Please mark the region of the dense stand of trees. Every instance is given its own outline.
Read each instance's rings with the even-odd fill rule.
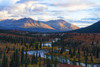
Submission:
[[[65,64],[69,63],[67,61],[68,57],[67,57],[68,55],[73,59],[72,62],[73,65],[76,65],[76,60],[79,64],[80,66],[81,61],[81,57],[85,58],[84,59],[84,62],[86,65],[87,66],[89,59],[90,56],[90,61],[93,65],[94,61],[94,58],[98,59],[100,58],[99,53],[100,55],[100,47],[98,47],[99,41],[95,39],[96,37],[94,35],[89,34],[85,35],[84,33],[84,35],[80,34],[66,34],[68,35],[61,36],[61,38],[57,41],[53,43],[52,41],[52,46],[50,50],[49,51],[51,57],[51,61],[47,55],[45,59],[41,58],[41,57],[40,53],[36,53],[36,55],[32,54],[34,55],[30,56],[27,54],[27,50],[31,49],[31,48],[35,50],[43,49],[42,48],[42,43],[45,42],[49,41],[49,38],[52,38],[56,36],[49,36],[44,38],[38,36],[32,37],[24,37],[8,36],[0,36],[0,43],[14,44],[15,45],[20,44],[21,47],[17,48],[16,46],[11,47],[6,45],[7,46],[3,49],[0,49],[0,67],[28,67],[29,64],[33,65],[33,66],[37,64],[41,67],[41,63],[47,64],[46,65],[46,67],[52,67],[50,66],[54,65],[54,67],[56,67],[58,63],[62,63]],[[65,58],[66,58],[66,61],[62,60],[62,62],[59,62],[57,56],[55,56],[56,53],[62,55],[65,51],[67,46],[68,50],[69,48],[69,52],[63,56],[60,57]],[[56,47],[56,46],[61,48],[61,50],[55,50],[54,47]],[[57,36],[55,37],[59,37],[59,35],[55,35]],[[90,37],[92,38],[89,39],[89,37]],[[87,37],[87,40],[84,39],[86,39]],[[99,39],[98,37],[97,39]],[[84,44],[85,42],[85,46]],[[92,37],[93,36],[93,39]],[[12,55],[9,55],[10,54]]]
[[[86,67],[88,63],[94,64],[95,62],[95,60],[100,59],[100,55],[99,57],[100,53],[100,45],[99,47],[100,43],[100,35],[98,34],[68,34],[64,35],[63,37],[60,37],[62,38],[53,44],[54,46],[58,46],[62,49],[59,51],[55,51],[58,53],[63,54],[65,52],[66,46],[69,50],[69,52],[70,53],[66,54],[67,55],[65,56],[70,55],[70,58],[73,58],[73,62],[72,62],[75,66],[75,61],[79,62],[79,66],[81,62],[84,62],[86,65]],[[84,58],[82,61],[81,58]],[[76,60],[77,59],[79,60]]]

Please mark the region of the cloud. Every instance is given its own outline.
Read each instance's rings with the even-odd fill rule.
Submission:
[[[3,15],[2,10],[8,13],[9,14],[11,15],[7,17],[28,17],[32,15],[36,14],[40,12],[42,12],[46,9],[48,8],[44,5],[34,1],[27,1],[29,2],[18,3],[13,6],[6,6],[2,8],[0,8],[1,9],[0,13],[1,12],[0,16],[2,13]]]
[[[72,4],[74,5],[69,5],[67,9],[70,11],[77,11],[87,9],[92,5],[90,4]]]
[[[10,19],[9,17],[12,15],[7,12],[9,11],[2,10],[4,11],[0,11],[0,18],[5,19],[9,18]]]
[[[53,4],[53,6],[63,8],[68,11],[77,11],[89,9],[97,5],[93,2],[86,0],[88,1],[82,0],[62,0],[63,2],[64,3],[60,2],[57,2]]]
[[[59,19],[63,19],[69,22],[74,23],[74,24],[79,26],[81,27],[88,26],[90,24],[94,23],[100,19],[94,19],[96,18],[100,18],[100,1],[98,0],[9,0],[11,1],[7,0],[0,0],[0,18],[2,19],[17,18],[17,19],[25,17],[30,17],[37,20],[46,20],[44,21]]]
[[[21,0],[9,0],[11,1],[7,0],[0,0],[0,5],[3,6],[7,5],[5,6],[9,5],[13,5],[19,1]]]
[[[94,23],[82,23],[78,22],[80,23],[72,23],[75,25],[80,27],[80,28],[89,26],[93,24]]]
[[[80,27],[80,28],[89,26],[99,21],[97,20],[100,20],[100,18],[96,18],[92,17],[94,18],[90,17],[92,18],[83,18],[79,20],[77,20],[67,19],[67,21],[71,23]]]

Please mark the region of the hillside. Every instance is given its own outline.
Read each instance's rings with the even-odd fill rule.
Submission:
[[[100,33],[100,21],[97,22],[90,26],[83,28],[71,31],[70,32],[83,33]]]
[[[57,32],[68,31],[78,29],[78,27],[67,22],[63,20],[57,20],[43,21],[38,21],[34,20],[31,18],[24,18],[17,20],[9,19],[0,21],[0,28],[3,29],[17,30],[27,31],[36,32]]]
[[[76,26],[63,20],[49,20],[51,21],[43,22],[46,24],[52,27],[57,30],[64,31],[66,31],[78,29],[80,28]]]

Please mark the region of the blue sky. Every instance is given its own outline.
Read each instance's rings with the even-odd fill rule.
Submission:
[[[85,27],[90,25],[100,20],[100,0],[0,0],[0,17],[1,21],[3,19],[18,19],[26,17],[30,17],[36,20],[42,20],[46,21],[50,20],[63,19],[70,23],[74,24],[80,27]]]

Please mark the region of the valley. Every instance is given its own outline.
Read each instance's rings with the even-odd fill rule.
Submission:
[[[100,8],[100,0],[0,0],[0,67],[100,67]]]
[[[99,47],[100,41],[100,34],[96,34],[92,33],[91,34],[79,33],[46,33],[31,33],[31,36],[29,31],[28,33],[24,32],[24,33],[25,34],[19,33],[23,31],[16,31],[12,30],[14,31],[9,31],[9,33],[4,32],[0,33],[0,58],[1,56],[0,60],[1,64],[0,65],[6,65],[8,67],[13,67],[15,64],[15,67],[16,67],[16,64],[21,67],[44,67],[48,66],[52,67],[53,64],[56,67],[58,65],[59,67],[60,63],[62,65],[66,64],[71,66],[80,67],[91,67],[91,66],[95,67],[99,66],[100,59],[99,54],[100,56],[100,45]],[[7,63],[4,63],[5,62]]]

